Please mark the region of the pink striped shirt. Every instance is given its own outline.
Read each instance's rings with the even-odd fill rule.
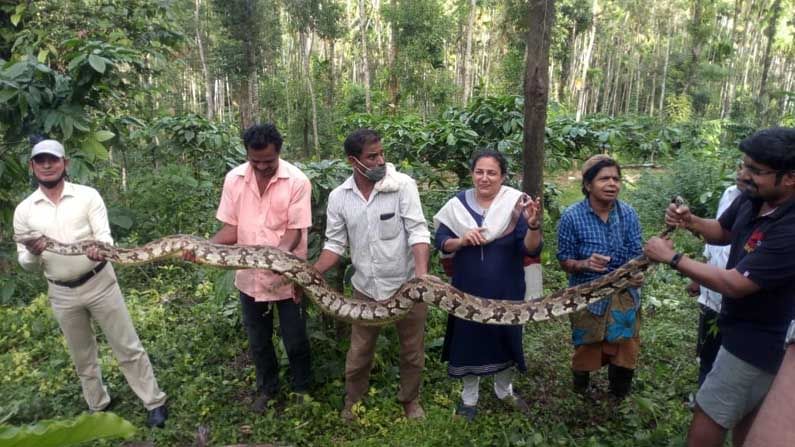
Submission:
[[[237,245],[257,245],[278,246],[282,237],[288,229],[302,229],[301,239],[292,253],[306,260],[308,247],[307,240],[308,229],[311,225],[311,185],[307,177],[295,166],[280,158],[278,169],[261,196],[259,192],[256,179],[248,163],[237,166],[226,175],[220,204],[216,216],[220,221],[237,227]],[[293,285],[286,285],[274,291],[268,289],[280,280],[279,276],[267,270],[248,269],[236,271],[235,286],[241,291],[259,301],[276,301],[293,298]]]

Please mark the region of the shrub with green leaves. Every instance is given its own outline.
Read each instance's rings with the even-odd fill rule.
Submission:
[[[129,229],[119,226],[120,221],[116,219],[113,229],[117,239],[134,235],[138,241],[147,242],[171,234],[197,234],[202,236],[212,234],[218,225],[214,216],[219,201],[222,178],[215,178],[200,170],[197,177],[189,166],[172,164],[131,179],[128,191],[121,196],[124,204],[123,209],[115,211],[115,215],[127,215],[131,220]]]

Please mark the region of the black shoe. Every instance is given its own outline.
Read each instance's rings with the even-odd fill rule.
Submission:
[[[276,400],[273,394],[267,393],[260,393],[252,404],[250,410],[258,414],[264,414],[272,404]]]
[[[573,370],[573,388],[576,393],[583,395],[587,393],[589,387],[590,381],[590,373],[587,371],[579,371]]]
[[[634,370],[610,364],[608,367],[609,389],[609,394],[614,398],[618,400],[624,399],[630,392],[634,374]]]
[[[468,406],[462,403],[460,403],[456,409],[455,415],[462,418],[468,422],[472,422],[476,416],[478,411],[476,406]]]
[[[161,405],[161,406],[149,411],[147,421],[147,425],[151,428],[157,427],[162,428],[165,426],[165,422],[168,417],[168,413],[166,405]]]

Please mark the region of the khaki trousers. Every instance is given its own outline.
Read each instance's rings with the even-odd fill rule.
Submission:
[[[96,275],[84,284],[73,289],[49,283],[48,295],[56,318],[65,337],[78,376],[80,380],[85,400],[92,411],[103,410],[110,402],[110,397],[102,380],[100,367],[98,363],[98,351],[96,339],[91,323],[91,317],[99,324],[109,343],[124,375],[131,388],[142,401],[148,411],[163,405],[167,397],[158,387],[150,361],[137,335],[123,299],[112,265],[108,264]]]
[[[405,318],[395,322],[400,344],[400,387],[398,393],[398,400],[404,404],[418,399],[425,361],[424,350],[424,333],[427,310],[427,304],[421,303],[414,306]],[[375,351],[376,343],[381,327],[352,324],[350,349],[347,354],[345,371],[346,385],[346,401],[350,403],[358,402],[366,393],[369,387],[369,378]],[[354,289],[354,299],[372,300],[371,298]]]

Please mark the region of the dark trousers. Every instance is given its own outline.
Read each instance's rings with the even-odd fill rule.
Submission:
[[[698,383],[699,387],[702,385],[707,375],[711,370],[716,357],[721,345],[721,333],[717,332],[716,321],[719,313],[699,303],[700,312],[699,319],[697,349],[697,354],[700,360]]]
[[[280,333],[288,356],[291,379],[291,387],[294,392],[307,392],[311,382],[310,349],[306,328],[306,315],[304,303],[295,304],[292,299],[270,302],[257,302],[251,297],[241,292],[240,299],[244,325],[248,335],[250,351],[256,370],[257,393],[277,394],[279,386],[279,367],[273,343],[273,311],[278,308]]]

